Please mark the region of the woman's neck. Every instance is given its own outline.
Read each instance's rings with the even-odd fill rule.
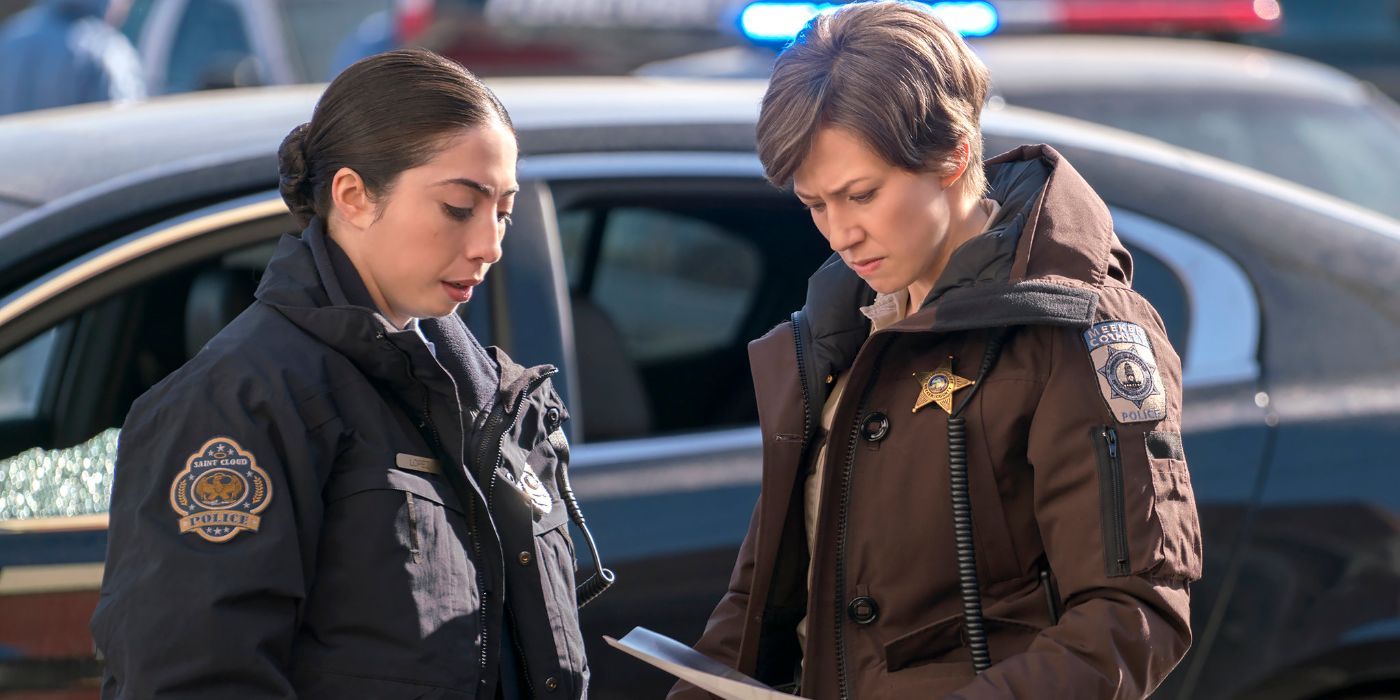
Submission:
[[[926,274],[912,282],[908,288],[909,297],[906,316],[918,312],[937,281],[944,271],[951,256],[961,245],[984,231],[990,216],[990,210],[983,198],[970,204],[962,216],[954,219],[960,223],[950,227],[940,246],[934,263]]]
[[[340,249],[351,265],[377,311],[382,315],[396,328],[402,330],[407,328],[412,321],[412,317],[394,313],[391,307],[363,261],[356,241],[350,239],[336,226],[328,224],[327,235]],[[349,280],[341,280],[342,287]]]

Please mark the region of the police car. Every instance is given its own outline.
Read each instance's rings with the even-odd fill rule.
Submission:
[[[802,304],[806,278],[830,253],[794,197],[765,183],[753,149],[761,82],[617,80],[503,80],[494,84],[522,134],[521,187],[504,259],[463,312],[476,335],[525,363],[555,363],[572,415],[573,483],[618,585],[583,612],[597,698],[659,697],[671,680],[600,644],[641,624],[682,640],[695,640],[725,586],[760,485],[760,442],[744,346]],[[1400,427],[1400,223],[1258,172],[1104,127],[1005,106],[985,113],[987,154],[1042,141],[1060,150],[1103,196],[1135,261],[1135,285],[1154,303],[1184,361],[1184,437],[1205,530],[1206,576],[1194,589],[1194,649],[1157,697],[1312,698],[1399,681],[1400,487],[1392,443]],[[248,303],[277,237],[295,230],[276,190],[276,146],[290,128],[308,118],[319,88],[297,86],[164,98],[128,110],[93,106],[0,119],[0,500],[0,693],[44,689],[89,698],[98,668],[87,629],[102,572],[108,495],[118,430],[132,399],[184,362]]]

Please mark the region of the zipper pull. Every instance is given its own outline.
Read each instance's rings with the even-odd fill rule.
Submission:
[[[1104,436],[1107,442],[1108,454],[1111,459],[1118,460],[1118,440],[1116,431],[1110,428],[1104,430]]]

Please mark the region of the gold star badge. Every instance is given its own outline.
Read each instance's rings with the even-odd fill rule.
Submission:
[[[952,372],[952,358],[951,356],[933,372],[919,372],[913,373],[920,383],[920,393],[913,408],[913,413],[934,402],[950,415],[952,411],[954,393],[975,383],[975,382],[958,376]]]

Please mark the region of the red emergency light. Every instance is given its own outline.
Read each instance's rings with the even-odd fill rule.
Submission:
[[[1282,14],[1278,0],[1059,0],[1057,4],[1063,30],[1071,32],[1099,33],[1106,32],[1202,32],[1213,33],[1232,32],[1245,33],[1274,31],[1278,28]]]

